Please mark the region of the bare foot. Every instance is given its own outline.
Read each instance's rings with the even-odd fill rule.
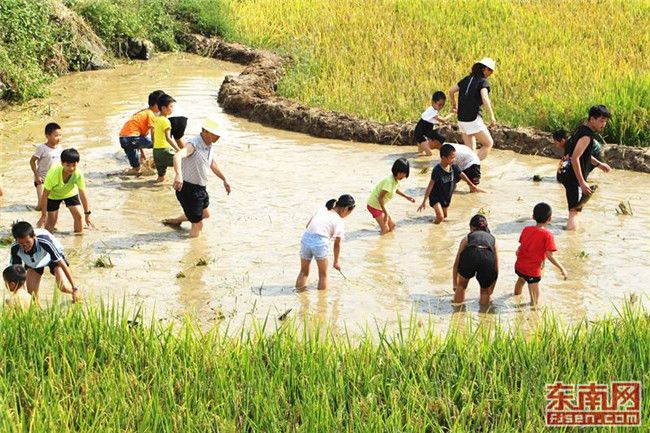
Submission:
[[[38,205],[34,207],[34,210],[39,212],[43,209]]]
[[[154,181],[157,183],[160,183],[164,181],[165,179],[164,175],[163,177],[156,177],[158,178]]]
[[[182,222],[177,220],[177,219],[168,218],[161,220],[162,224],[169,226],[180,227]]]
[[[127,176],[128,175],[133,175],[138,176],[142,174],[141,172],[141,168],[132,168],[126,171]]]

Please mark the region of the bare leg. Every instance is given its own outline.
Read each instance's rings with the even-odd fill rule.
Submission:
[[[379,224],[380,230],[380,235],[386,234],[390,231],[387,224],[384,213],[380,216],[375,218],[376,222]]]
[[[41,275],[33,269],[27,269],[26,280],[26,285],[27,291],[33,296],[37,298],[41,279]]]
[[[433,207],[434,211],[435,211],[436,217],[434,221],[434,224],[439,224],[444,220],[445,214],[442,207],[440,203],[435,203]]]
[[[566,227],[566,230],[575,230],[577,227],[577,217],[579,213],[576,209],[573,209],[569,211],[569,216]]]
[[[323,259],[321,260],[317,260],[318,271],[319,273],[318,290],[323,290],[327,289],[328,285],[328,259]]]
[[[307,288],[307,281],[309,274],[311,260],[306,260],[301,258],[300,267],[300,271],[296,281],[295,288],[299,290]]]
[[[74,224],[74,233],[82,233],[83,231],[83,219],[81,209],[82,208],[78,205],[69,207],[68,208],[73,218]]]
[[[465,291],[466,291],[469,280],[460,275],[458,275],[458,286],[455,290],[453,303],[463,303],[465,299]]]
[[[210,217],[210,214],[207,208],[203,209],[203,220],[196,223],[192,223],[191,229],[190,230],[189,237],[193,238],[199,236],[203,227],[203,221],[204,220]]]
[[[523,278],[519,277],[516,282],[514,290],[514,295],[521,295],[523,287],[525,283],[525,281]]]
[[[490,298],[493,293],[496,284],[496,280],[487,288],[481,288],[480,295],[480,304],[484,306],[488,306],[490,302]]]
[[[40,184],[36,186],[37,200],[37,205],[36,203],[35,210],[37,211],[41,211],[42,210],[40,206],[42,194],[43,192],[43,184]]]
[[[47,212],[47,220],[44,228],[50,232],[53,232],[56,226],[56,224],[58,220],[58,210],[56,211]]]
[[[476,141],[474,137],[475,136],[466,135],[465,133],[461,133],[462,139],[464,144],[469,147],[474,151],[475,151],[476,147]]]
[[[494,143],[489,131],[481,131],[473,136],[481,143],[481,147],[477,153],[480,160],[484,160],[488,155],[493,146]]]
[[[386,223],[387,223],[388,229],[391,233],[395,228],[396,224],[392,219],[390,216],[387,219]]]
[[[528,286],[531,299],[531,305],[537,305],[539,301],[540,295],[539,287],[539,283],[529,283]]]
[[[170,218],[164,219],[161,221],[164,225],[175,226],[179,226],[184,222],[188,221],[187,217],[184,215],[182,215],[176,218]]]

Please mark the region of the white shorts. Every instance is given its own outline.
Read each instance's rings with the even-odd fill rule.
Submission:
[[[483,131],[488,132],[488,129],[483,120],[481,116],[477,116],[475,120],[467,122],[458,121],[459,131],[466,135],[471,135],[476,134]]]
[[[311,260],[314,258],[317,260],[327,259],[329,255],[329,239],[323,236],[314,233],[306,232],[302,235],[300,255],[303,260]]]

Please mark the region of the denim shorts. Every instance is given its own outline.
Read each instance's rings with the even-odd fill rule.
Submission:
[[[302,259],[307,260],[314,258],[317,260],[327,259],[329,255],[329,239],[323,236],[314,233],[306,232],[302,235],[300,255]]]

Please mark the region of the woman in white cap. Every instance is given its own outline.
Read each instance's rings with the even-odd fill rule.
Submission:
[[[176,196],[182,207],[184,214],[174,219],[166,219],[162,222],[167,225],[178,226],[188,220],[191,224],[190,237],[198,237],[203,227],[203,220],[209,217],[209,197],[206,188],[208,177],[208,168],[221,179],[228,195],[232,189],[213,158],[214,154],[212,145],[220,138],[219,127],[218,123],[211,119],[205,119],[202,125],[202,130],[200,134],[187,140],[186,146],[176,153],[173,158],[173,165],[175,173],[174,188],[176,192]]]
[[[486,107],[491,119],[490,127],[496,126],[496,120],[489,96],[490,87],[487,79],[495,69],[496,65],[493,59],[485,57],[472,66],[472,72],[449,90],[452,112],[457,112],[458,124],[464,143],[474,150],[476,141],[482,144],[477,156],[482,160],[486,158],[493,145],[493,140],[489,131],[482,118],[482,104]],[[460,93],[456,104],[456,93]]]

